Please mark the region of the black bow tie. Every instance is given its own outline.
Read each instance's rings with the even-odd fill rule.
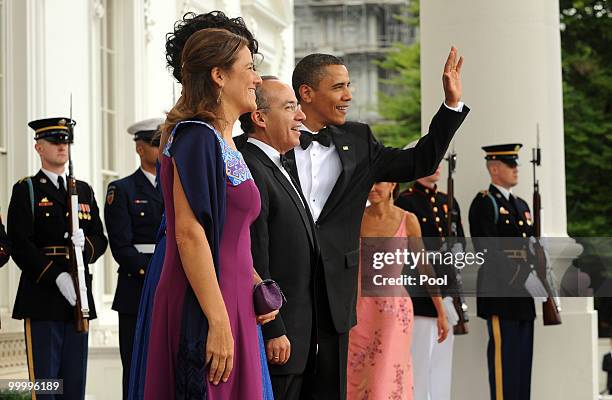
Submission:
[[[305,151],[309,147],[312,142],[315,141],[319,142],[322,146],[329,147],[331,143],[331,138],[329,134],[325,128],[315,134],[307,131],[301,130],[300,141],[300,145]]]

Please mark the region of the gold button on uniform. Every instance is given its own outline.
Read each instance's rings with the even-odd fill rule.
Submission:
[[[140,216],[144,216],[146,214],[144,212],[140,212]]]
[[[422,222],[426,222],[427,220],[426,216],[425,218],[424,216],[422,219]]]
[[[435,197],[431,197],[430,200],[432,203],[435,203]]]
[[[441,232],[442,232],[442,227],[438,227],[438,231]]]
[[[438,217],[436,217],[435,220],[436,222],[440,222],[440,218]]]
[[[48,213],[46,213],[45,216],[48,217],[51,215]]]
[[[505,221],[506,224],[509,224],[509,220],[507,218]]]
[[[527,237],[527,234],[523,232],[522,235],[523,237]]]
[[[437,207],[433,207],[433,212],[438,212],[438,208]]]
[[[144,269],[140,268],[142,269],[139,269],[138,274],[139,272],[139,275],[143,276],[145,273]]]
[[[519,220],[518,224],[521,226],[523,226],[523,224],[524,224],[522,220]]]

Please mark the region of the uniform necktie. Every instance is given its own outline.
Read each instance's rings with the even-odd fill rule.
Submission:
[[[62,176],[58,176],[58,188],[60,192],[62,195],[66,195],[66,189],[64,183],[64,179]]]
[[[326,129],[323,129],[316,134],[307,131],[301,130],[300,141],[300,145],[304,151],[307,149],[313,141],[319,142],[322,146],[329,147],[331,143],[331,138],[329,134]]]

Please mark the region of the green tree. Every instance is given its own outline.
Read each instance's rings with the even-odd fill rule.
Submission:
[[[379,94],[379,102],[378,111],[383,120],[373,125],[373,129],[378,139],[387,146],[402,147],[421,136],[421,105],[420,82],[420,44],[418,38],[410,45],[400,43],[393,45],[384,59],[375,62],[385,73],[388,78],[381,79],[381,84],[386,89]],[[419,1],[410,1],[407,12],[408,17],[398,17],[402,22],[416,30],[419,22]]]
[[[568,233],[572,236],[612,236],[612,186],[609,181],[612,171],[612,70],[610,66],[612,59],[612,15],[610,2],[603,0],[579,1],[575,0],[560,0],[562,30],[561,35],[563,79],[566,176],[566,186]]]

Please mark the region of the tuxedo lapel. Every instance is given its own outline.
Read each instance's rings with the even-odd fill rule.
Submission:
[[[261,149],[251,143],[247,143],[243,149],[243,151],[249,152],[258,159],[268,168],[277,182],[290,197],[294,205],[299,211],[302,221],[306,228],[312,248],[315,248],[315,243],[309,216],[305,208],[306,204],[299,198],[303,195],[298,196],[291,183],[280,170]],[[301,192],[299,185],[295,188]]]
[[[301,183],[299,178],[299,174],[297,170],[295,158],[295,154],[294,149],[291,149],[291,150],[285,153],[285,157],[290,161],[291,169],[287,172],[290,174],[301,190]]]
[[[41,169],[32,179],[38,182],[39,185],[37,187],[47,196],[53,197],[55,200],[63,206],[66,206],[67,199],[67,195],[63,195],[59,190],[46,175]],[[34,201],[38,201],[35,198]]]
[[[342,165],[342,170],[322,210],[318,220],[324,219],[326,215],[330,213],[338,202],[342,199],[342,196],[348,185],[354,172],[356,166],[355,157],[355,149],[348,133],[338,127],[329,125],[327,128],[334,144]]]

